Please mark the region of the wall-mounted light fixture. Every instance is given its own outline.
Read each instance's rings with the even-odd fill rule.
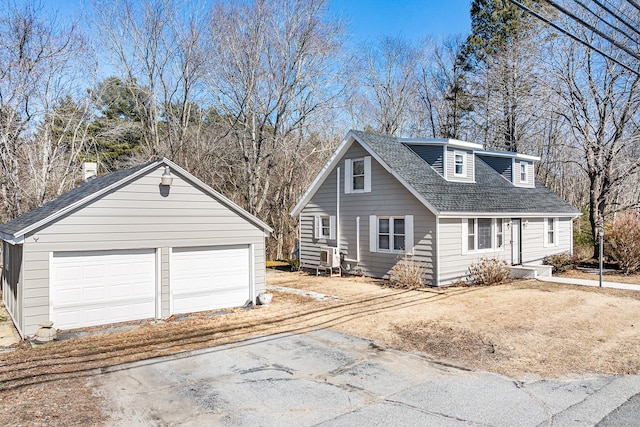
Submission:
[[[161,177],[161,185],[166,186],[171,186],[173,182],[174,177],[171,173],[169,166],[166,166],[164,172]]]
[[[527,228],[528,224],[528,220],[525,220],[523,223],[523,227],[526,228]]]

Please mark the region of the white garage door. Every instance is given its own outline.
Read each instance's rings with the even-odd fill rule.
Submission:
[[[245,304],[250,298],[250,265],[249,246],[240,246],[209,247],[201,248],[173,248],[170,265],[171,272],[170,279],[172,306],[172,314],[185,313],[240,306]]]
[[[52,318],[55,327],[65,329],[98,325],[155,317],[156,285],[155,250],[130,250],[124,251],[58,252],[53,254],[51,277],[50,299]]]

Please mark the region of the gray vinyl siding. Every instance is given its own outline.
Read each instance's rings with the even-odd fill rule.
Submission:
[[[435,145],[412,145],[408,144],[407,146],[436,170],[440,175],[444,176],[444,168],[443,163],[444,151],[444,147],[441,145],[433,146]]]
[[[467,237],[463,234],[463,222],[468,219],[454,218],[441,218],[439,225],[440,279],[441,284],[451,283],[465,278],[468,272],[468,267],[482,258],[495,258],[502,260],[511,266],[512,257],[511,236],[511,228],[505,224],[511,220],[503,217],[504,223],[504,248],[500,250],[495,250],[484,252],[473,252],[463,253],[463,244],[462,239]],[[522,264],[540,264],[543,258],[549,255],[570,251],[572,243],[571,228],[571,218],[561,218],[558,222],[558,245],[544,247],[544,218],[529,218],[523,217],[522,222],[521,238],[522,244]]]
[[[3,256],[2,279],[2,298],[4,304],[14,321],[21,335],[24,327],[22,304],[21,286],[22,276],[22,259],[23,245],[12,245],[7,242],[3,242],[3,248],[2,252]]]
[[[160,249],[161,311],[159,317],[169,315],[169,248],[248,244],[255,244],[255,277],[257,290],[263,290],[266,285],[265,271],[264,232],[210,196],[179,177],[175,178],[168,195],[164,197],[160,194],[159,181],[165,167],[160,167],[146,175],[43,228],[27,235],[24,244],[24,264],[30,267],[23,272],[25,334],[32,335],[37,329],[38,322],[49,320],[49,269],[51,253],[59,251],[127,250],[132,249]]]
[[[313,238],[313,219],[315,215],[336,215],[337,194],[336,177],[336,169],[340,167],[340,214],[338,219],[340,244],[340,252],[344,254],[345,258],[355,260],[357,256],[356,229],[356,218],[360,216],[360,262],[346,261],[343,265],[349,264],[351,268],[350,272],[376,277],[386,277],[402,255],[397,253],[369,252],[369,215],[399,217],[413,214],[414,222],[414,249],[415,259],[422,261],[426,271],[425,280],[432,285],[435,277],[435,247],[434,243],[435,229],[435,216],[373,158],[371,162],[371,193],[344,194],[344,160],[350,158],[360,158],[368,154],[356,142],[337,164],[301,213],[301,262],[304,266],[313,268],[318,265],[320,246],[335,246],[335,241],[317,240]]]
[[[524,218],[522,232],[522,253],[523,263],[540,264],[545,256],[571,251],[572,244],[571,225],[571,218],[560,218],[558,222],[558,229],[556,233],[558,240],[558,244],[545,247],[544,242],[544,237],[545,229],[544,224],[545,218]],[[528,222],[524,225],[525,220]]]
[[[511,229],[505,225],[503,228],[503,236],[504,244],[502,249],[497,249],[489,251],[472,252],[463,253],[463,238],[467,238],[463,233],[463,221],[467,221],[467,218],[441,218],[439,222],[439,232],[440,272],[439,279],[441,284],[448,284],[466,278],[468,271],[468,267],[472,264],[477,262],[482,258],[496,258],[511,264]],[[506,223],[510,219],[504,219]]]
[[[513,182],[516,186],[527,187],[535,187],[535,172],[533,162],[517,160],[514,161],[513,176]],[[525,162],[527,170],[527,182],[520,182],[520,164]]]
[[[475,159],[472,151],[468,150],[447,147],[446,152],[446,179],[462,182],[474,182],[475,178]],[[455,167],[455,153],[466,153],[466,177],[454,176]]]
[[[506,157],[496,157],[492,156],[478,155],[481,159],[500,174],[507,180],[512,183],[512,168],[513,162],[512,158]]]
[[[161,317],[163,318],[167,317],[171,315],[170,310],[170,252],[168,247],[161,247],[161,266],[160,270],[161,278],[160,276],[161,284]]]

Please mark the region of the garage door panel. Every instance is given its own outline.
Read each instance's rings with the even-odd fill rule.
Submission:
[[[116,251],[99,251],[60,253],[54,253],[52,265],[51,298],[51,315],[56,327],[64,329],[98,325],[155,317],[156,285],[155,250]]]
[[[248,245],[196,248],[182,248],[174,250],[171,259],[171,283],[172,313],[183,313],[241,306],[249,300],[250,278],[249,249]]]

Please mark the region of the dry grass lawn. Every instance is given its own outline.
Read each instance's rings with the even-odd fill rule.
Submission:
[[[331,328],[375,340],[379,345],[422,352],[428,357],[463,367],[492,371],[517,378],[550,377],[602,374],[634,374],[640,372],[640,292],[578,287],[526,281],[501,286],[415,290],[400,290],[386,287],[384,282],[363,278],[330,278],[310,276],[300,273],[275,273],[268,276],[269,285],[310,290],[338,297],[321,302],[304,296],[276,292],[272,305],[251,310],[237,309],[227,314],[212,316],[201,314],[189,319],[142,323],[132,330],[52,343],[34,348],[23,344],[14,351],[0,353],[0,425],[97,425],[105,419],[99,408],[99,397],[92,395],[89,378],[124,363],[242,340],[255,336],[283,332],[304,332],[320,328]]]

